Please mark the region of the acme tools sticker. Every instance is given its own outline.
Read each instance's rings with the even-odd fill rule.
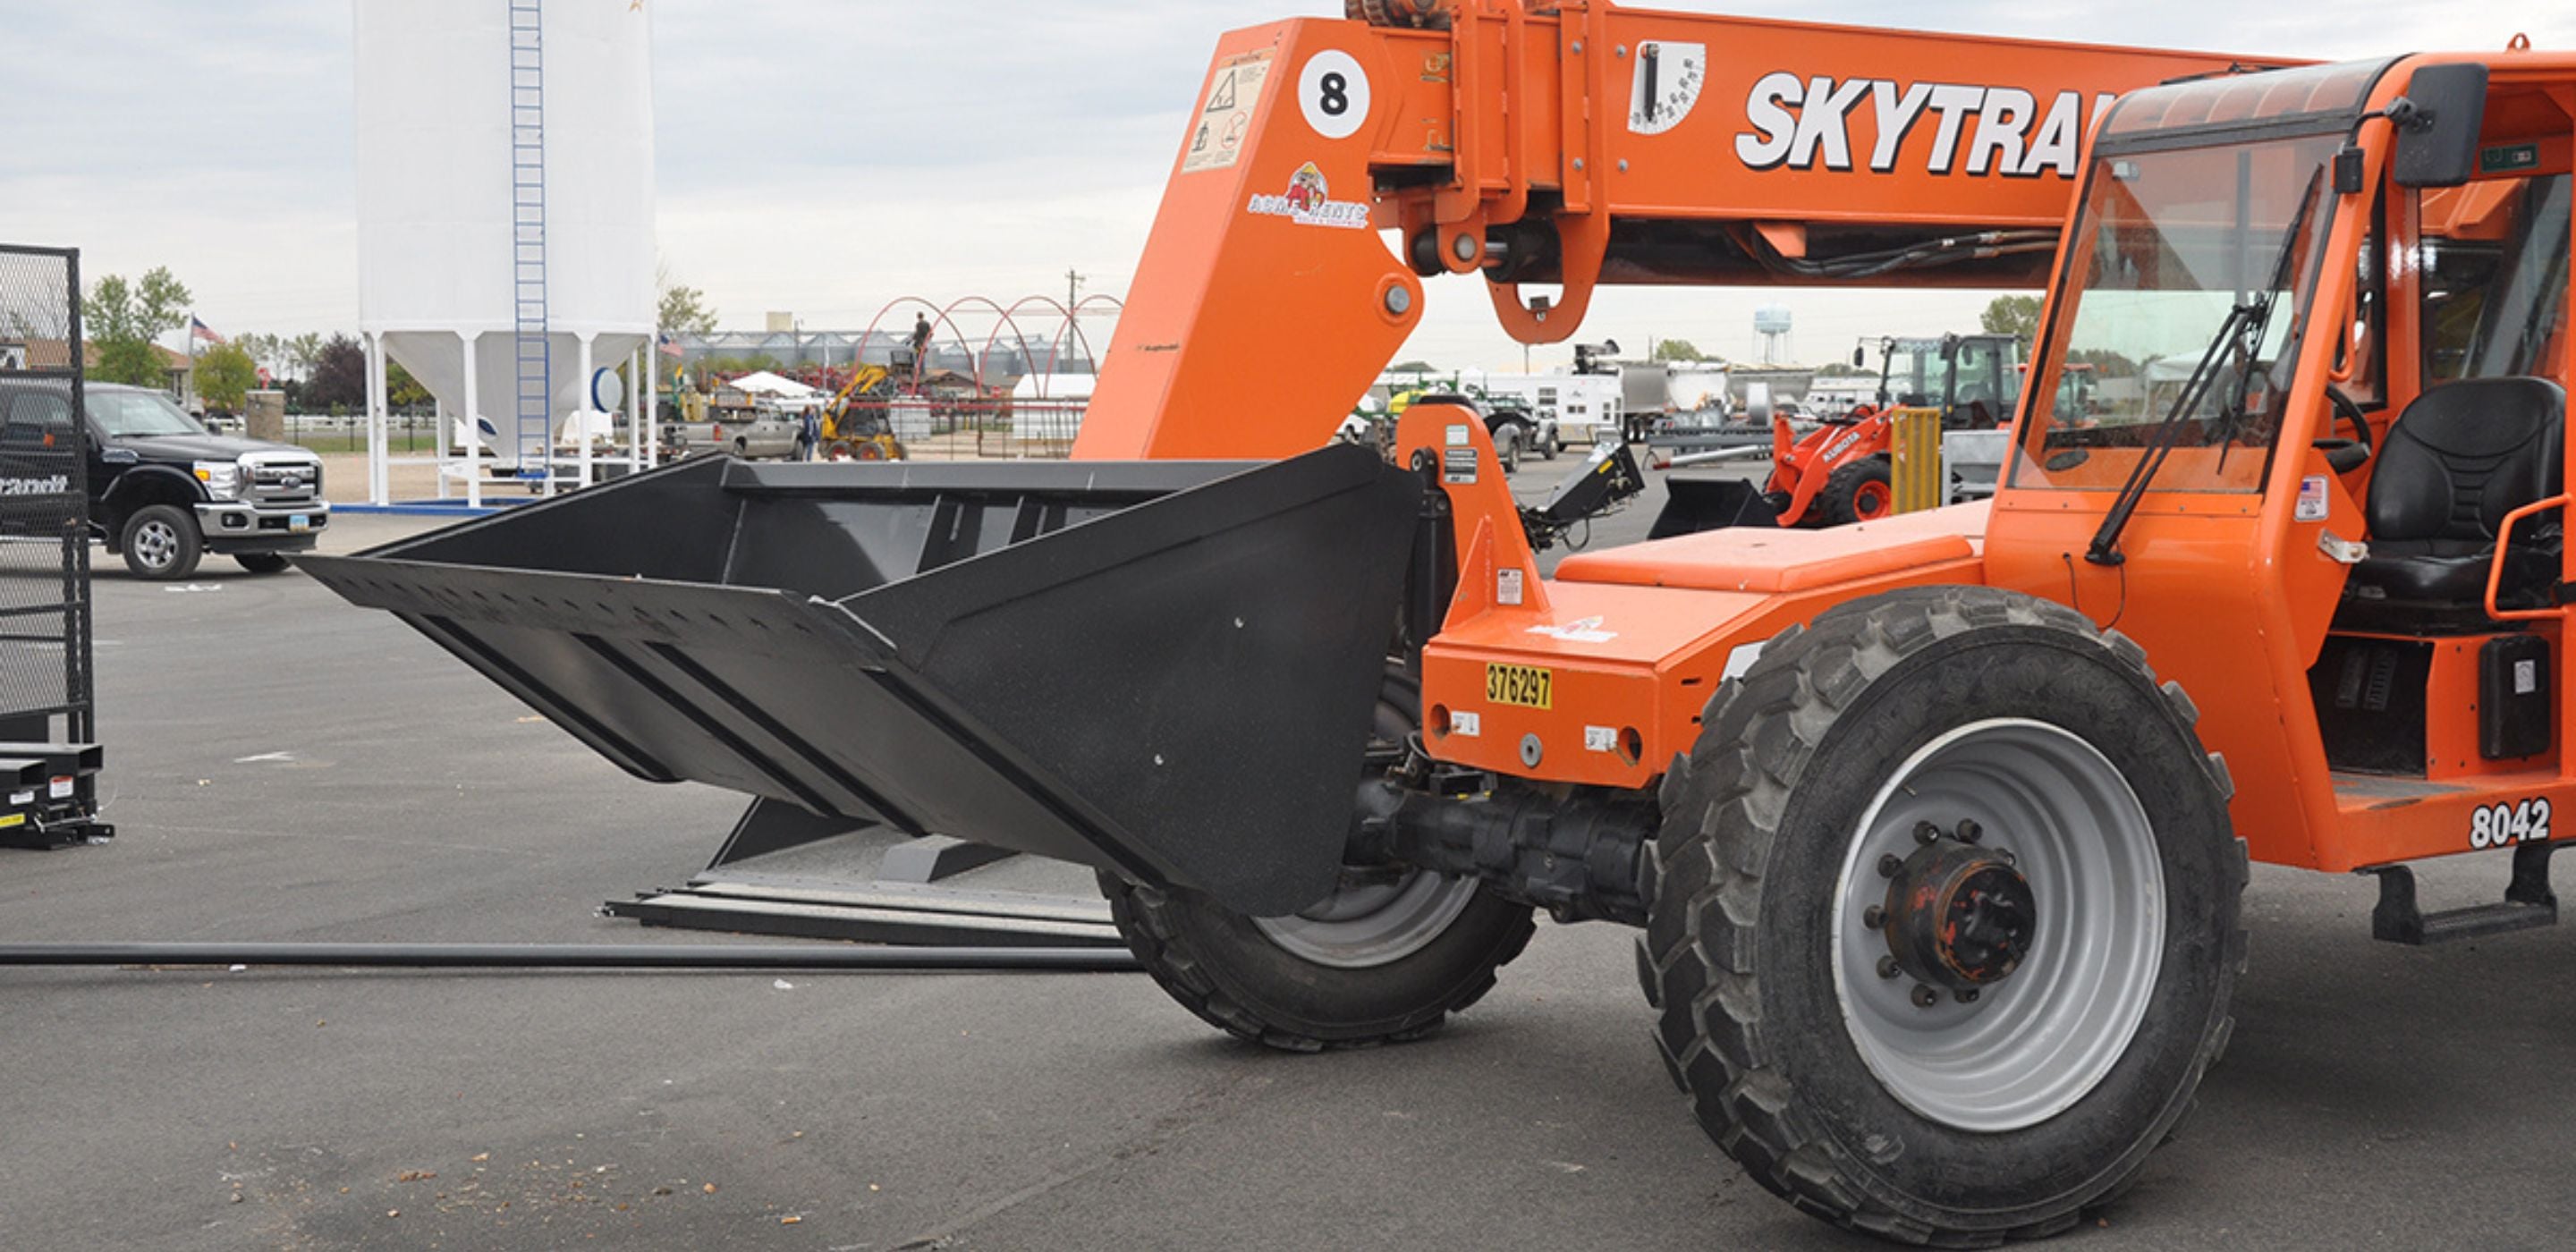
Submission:
[[[1489,663],[1486,668],[1486,698],[1491,703],[1549,710],[1552,706],[1552,672],[1546,669],[1528,666]]]
[[[1327,180],[1316,164],[1308,161],[1293,175],[1287,192],[1282,195],[1253,194],[1246,209],[1253,214],[1285,217],[1300,225],[1368,229],[1370,208],[1365,204],[1330,200]]]
[[[1248,138],[1254,113],[1260,102],[1270,66],[1272,52],[1265,50],[1228,59],[1217,67],[1207,99],[1193,125],[1181,172],[1189,173],[1234,167]]]

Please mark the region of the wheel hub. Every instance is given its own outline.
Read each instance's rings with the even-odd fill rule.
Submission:
[[[2039,919],[2035,894],[2008,852],[1978,846],[1927,826],[1931,839],[1895,867],[1882,908],[1882,929],[1899,970],[1921,982],[1956,992],[1975,992],[2008,979],[2030,954]],[[1974,824],[1962,822],[1961,830],[1974,831]]]
[[[1953,727],[1896,765],[1862,815],[1845,853],[1833,950],[1834,980],[1852,1044],[1887,1092],[1920,1115],[1961,1131],[1997,1132],[2037,1125],[2077,1103],[2113,1070],[2142,1024],[2156,989],[2168,906],[2155,829],[2121,771],[2080,736],[2047,722],[1994,717]]]

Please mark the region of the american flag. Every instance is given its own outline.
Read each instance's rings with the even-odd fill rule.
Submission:
[[[657,344],[658,350],[661,354],[674,357],[680,357],[684,355],[683,350],[676,341],[675,337],[668,332],[661,332],[658,337]]]
[[[225,337],[212,330],[192,315],[190,332],[192,340],[220,345],[227,342]]]

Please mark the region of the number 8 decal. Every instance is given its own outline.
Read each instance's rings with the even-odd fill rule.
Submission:
[[[1337,49],[1317,53],[1306,62],[1299,75],[1298,98],[1305,121],[1318,134],[1328,139],[1344,139],[1360,131],[1367,119],[1371,102],[1370,82],[1358,59]]]

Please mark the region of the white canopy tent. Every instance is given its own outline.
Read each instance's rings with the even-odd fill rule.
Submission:
[[[820,389],[803,384],[768,371],[757,371],[734,379],[724,385],[752,394],[767,395],[784,400],[802,400],[820,397],[824,394]]]

